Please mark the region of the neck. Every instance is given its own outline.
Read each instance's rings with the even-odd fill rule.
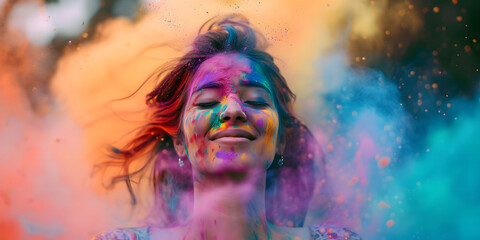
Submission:
[[[265,172],[252,172],[233,173],[229,173],[218,175],[204,175],[194,174],[194,213],[187,239],[269,239],[269,230],[267,226],[265,211]]]

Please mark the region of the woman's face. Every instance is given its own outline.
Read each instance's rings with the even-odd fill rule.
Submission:
[[[183,142],[186,153],[192,164],[194,170],[207,173],[219,173],[227,171],[242,171],[253,168],[267,169],[273,160],[276,152],[279,127],[279,116],[274,102],[272,86],[267,80],[259,66],[241,54],[218,54],[202,63],[193,78],[189,90],[189,96],[184,110],[182,122],[184,137]]]

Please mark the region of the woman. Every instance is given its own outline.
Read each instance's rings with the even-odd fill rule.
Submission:
[[[136,137],[122,149],[113,148],[118,161],[107,163],[113,165],[119,162],[125,174],[114,178],[112,182],[125,181],[135,203],[131,178],[145,171],[151,162],[153,185],[155,193],[154,222],[143,228],[115,229],[101,233],[93,239],[333,239],[360,239],[357,235],[345,229],[320,226],[302,227],[314,189],[321,190],[321,185],[316,185],[315,175],[323,176],[322,167],[314,172],[314,159],[321,159],[315,139],[305,126],[296,119],[291,109],[294,96],[270,55],[265,52],[265,39],[253,29],[246,19],[238,15],[231,15],[212,19],[203,25],[189,52],[181,58],[153,91],[147,95],[147,103],[152,111],[151,122],[142,128]],[[137,170],[130,170],[132,163],[146,153],[151,155],[151,159]]]

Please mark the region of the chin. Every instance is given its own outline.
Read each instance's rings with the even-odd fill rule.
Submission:
[[[214,166],[203,174],[210,176],[218,178],[221,182],[228,181],[226,182],[239,183],[250,182],[257,178],[253,177],[258,175],[262,172],[266,172],[266,169],[259,169],[246,164],[221,164]]]
[[[228,164],[223,163],[212,167],[214,168],[210,170],[210,173],[215,174],[226,174],[233,173],[231,174],[237,173],[248,172],[251,168],[251,167],[245,164]]]
[[[215,174],[226,174],[233,173],[231,174],[238,173],[247,173],[253,171],[251,170],[259,171],[257,170],[265,171],[271,163],[267,163],[263,162],[263,164],[259,164],[259,162],[253,162],[249,161],[249,158],[246,159],[235,159],[227,160],[221,159],[217,159],[215,160],[219,162],[215,162],[212,166],[210,166],[209,172]]]
[[[252,170],[258,170],[265,171],[270,166],[275,154],[268,151],[262,152],[268,154],[259,154],[259,151],[252,152],[251,146],[230,146],[216,145],[210,148],[216,149],[203,156],[197,155],[196,160],[197,164],[191,165],[197,167],[199,172],[203,172],[205,174],[222,174],[232,172],[232,173],[249,172]],[[204,150],[200,150],[199,152],[204,152]],[[269,158],[270,154],[272,158]]]

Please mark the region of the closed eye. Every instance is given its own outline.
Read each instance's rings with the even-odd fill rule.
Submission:
[[[202,109],[208,109],[213,107],[217,105],[218,104],[220,103],[217,101],[213,102],[207,102],[197,103],[196,106]]]
[[[266,102],[260,101],[245,101],[246,104],[252,106],[252,107],[261,108],[269,106],[270,105]]]

